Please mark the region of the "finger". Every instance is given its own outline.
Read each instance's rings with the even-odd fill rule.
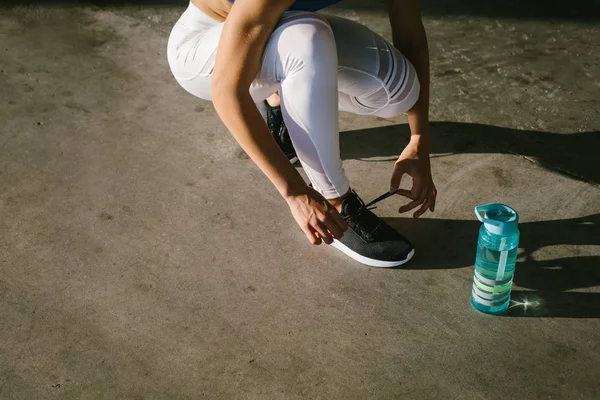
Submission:
[[[318,221],[313,225],[312,226],[314,230],[318,233],[323,241],[327,244],[332,244],[333,240],[324,223]]]
[[[335,215],[338,211],[334,209],[330,209],[326,214],[323,223],[328,230],[333,236],[334,238],[338,239],[343,236],[343,228],[335,218]]]
[[[303,226],[302,229],[310,243],[314,245],[318,245],[321,244],[321,239],[317,232],[314,231],[311,226],[307,224],[307,225]]]
[[[414,195],[413,199],[417,199],[421,197],[424,202],[425,197],[423,187],[422,179],[417,179],[413,178],[413,185],[410,191]]]
[[[398,211],[401,213],[409,211],[413,209],[423,203],[424,199],[419,198],[419,199],[414,200],[411,202],[407,204],[400,207]]]
[[[342,232],[342,233],[348,230],[348,226],[347,223],[335,207],[331,206],[330,216],[335,223],[339,226]]]
[[[339,225],[329,218],[328,220],[323,223],[326,227],[329,233],[331,234],[332,238],[339,239],[343,236],[343,232]]]
[[[417,199],[415,197],[410,190],[404,189],[398,189],[396,192],[396,194],[406,197],[412,200],[413,200]]]
[[[430,207],[432,202],[434,198],[431,192],[430,194],[422,205],[413,215],[414,218],[418,218],[419,217]]]
[[[393,192],[397,190],[400,186],[402,179],[403,176],[406,172],[404,165],[405,164],[395,164],[394,169],[394,171],[392,175],[390,186],[390,192]]]

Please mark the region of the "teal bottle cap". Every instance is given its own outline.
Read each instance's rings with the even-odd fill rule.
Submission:
[[[483,223],[488,231],[493,234],[507,236],[517,232],[518,230],[518,214],[515,210],[508,206],[500,203],[492,203],[475,207],[475,213],[479,221]]]

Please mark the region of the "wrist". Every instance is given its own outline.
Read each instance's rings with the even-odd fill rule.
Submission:
[[[429,155],[429,137],[417,134],[412,134],[408,146],[412,147],[419,155]]]
[[[282,188],[279,191],[281,195],[288,203],[294,199],[307,193],[308,186],[302,179],[302,182],[295,182],[291,184],[287,184]]]

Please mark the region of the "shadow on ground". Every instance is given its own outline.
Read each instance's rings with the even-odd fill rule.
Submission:
[[[525,2],[517,0],[507,0],[500,2],[495,2],[476,0],[420,0],[420,7],[424,15],[436,17],[457,16],[476,16],[492,18],[515,18],[538,19],[591,21],[600,19],[600,2],[593,0],[573,0],[567,3],[555,1],[539,0],[530,0]],[[0,6],[3,4],[12,6],[30,4],[56,5],[93,4],[100,6],[124,6],[133,5],[156,6],[184,6],[189,2],[185,0],[131,0],[127,1],[107,0],[86,1],[68,0],[37,0],[21,1],[12,0],[0,2]],[[370,1],[358,0],[344,0],[335,6],[336,9],[348,9],[385,12],[387,0],[374,0]]]
[[[516,154],[535,159],[543,166],[587,182],[600,184],[600,171],[597,160],[597,150],[600,146],[600,131],[563,134],[545,132],[520,130],[473,123],[445,122],[431,122],[436,140],[432,140],[431,152],[440,157],[457,153],[503,153]],[[343,132],[340,136],[341,140],[341,154],[343,159],[366,159],[376,157],[391,157],[388,161],[397,157],[399,150],[404,147],[409,136],[408,125],[401,126],[390,126]]]
[[[520,253],[514,280],[517,286],[531,290],[513,292],[513,305],[504,316],[544,317],[600,318],[600,293],[569,292],[575,289],[582,289],[600,285],[600,256],[574,256],[543,260],[536,260],[533,254],[544,247],[564,245],[598,245],[600,236],[600,214],[593,214],[581,218],[521,223]],[[438,157],[456,153],[512,153],[534,158],[543,165],[593,183],[600,184],[600,169],[597,165],[595,153],[600,145],[600,132],[561,134],[510,129],[486,125],[449,122],[434,122],[432,131],[433,139],[431,152]],[[407,235],[417,248],[425,249],[432,243],[436,243],[435,251],[420,251],[405,269],[449,269],[473,266],[478,229],[480,225],[479,221],[430,219],[392,218],[385,221]],[[407,141],[409,131],[407,125],[391,126],[343,132],[340,136],[342,158],[377,162],[394,160]],[[374,160],[369,158],[384,157]]]
[[[530,289],[526,291],[512,291],[513,306],[504,316],[544,317],[600,318],[600,293],[567,292],[570,290],[587,288],[600,285],[600,256],[575,256],[546,260],[536,260],[533,256],[534,252],[545,247],[559,245],[596,245],[600,236],[600,214],[594,214],[586,217],[571,219],[521,223],[519,227],[521,232],[520,250],[514,280],[519,287]],[[418,249],[425,249],[416,253],[415,258],[402,269],[448,269],[472,266],[474,261],[478,230],[480,225],[479,221],[399,218],[389,218],[385,221],[407,235]],[[431,242],[436,244],[436,251],[426,251]],[[524,305],[538,303],[538,307]]]

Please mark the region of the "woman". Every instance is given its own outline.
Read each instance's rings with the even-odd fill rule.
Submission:
[[[398,210],[403,212],[419,207],[413,216],[418,217],[428,209],[434,211],[436,192],[431,175],[428,150],[429,61],[426,37],[416,0],[389,0],[389,12],[395,47],[365,27],[346,19],[321,15],[313,12],[340,0],[234,0],[193,0],[172,30],[168,46],[169,63],[174,76],[182,87],[195,96],[212,101],[219,116],[242,148],[264,173],[287,202],[294,218],[311,243],[332,245],[358,261],[371,266],[392,267],[406,263],[415,253],[410,242],[370,211],[350,186],[343,170],[339,152],[338,109],[359,114],[369,114],[388,118],[407,112],[411,131],[411,140],[395,164],[391,180],[390,194],[402,195],[413,200]],[[281,97],[281,111],[297,156],[311,182],[308,186],[281,149],[255,105],[278,92]],[[405,173],[413,177],[412,190],[399,189],[401,178]]]

